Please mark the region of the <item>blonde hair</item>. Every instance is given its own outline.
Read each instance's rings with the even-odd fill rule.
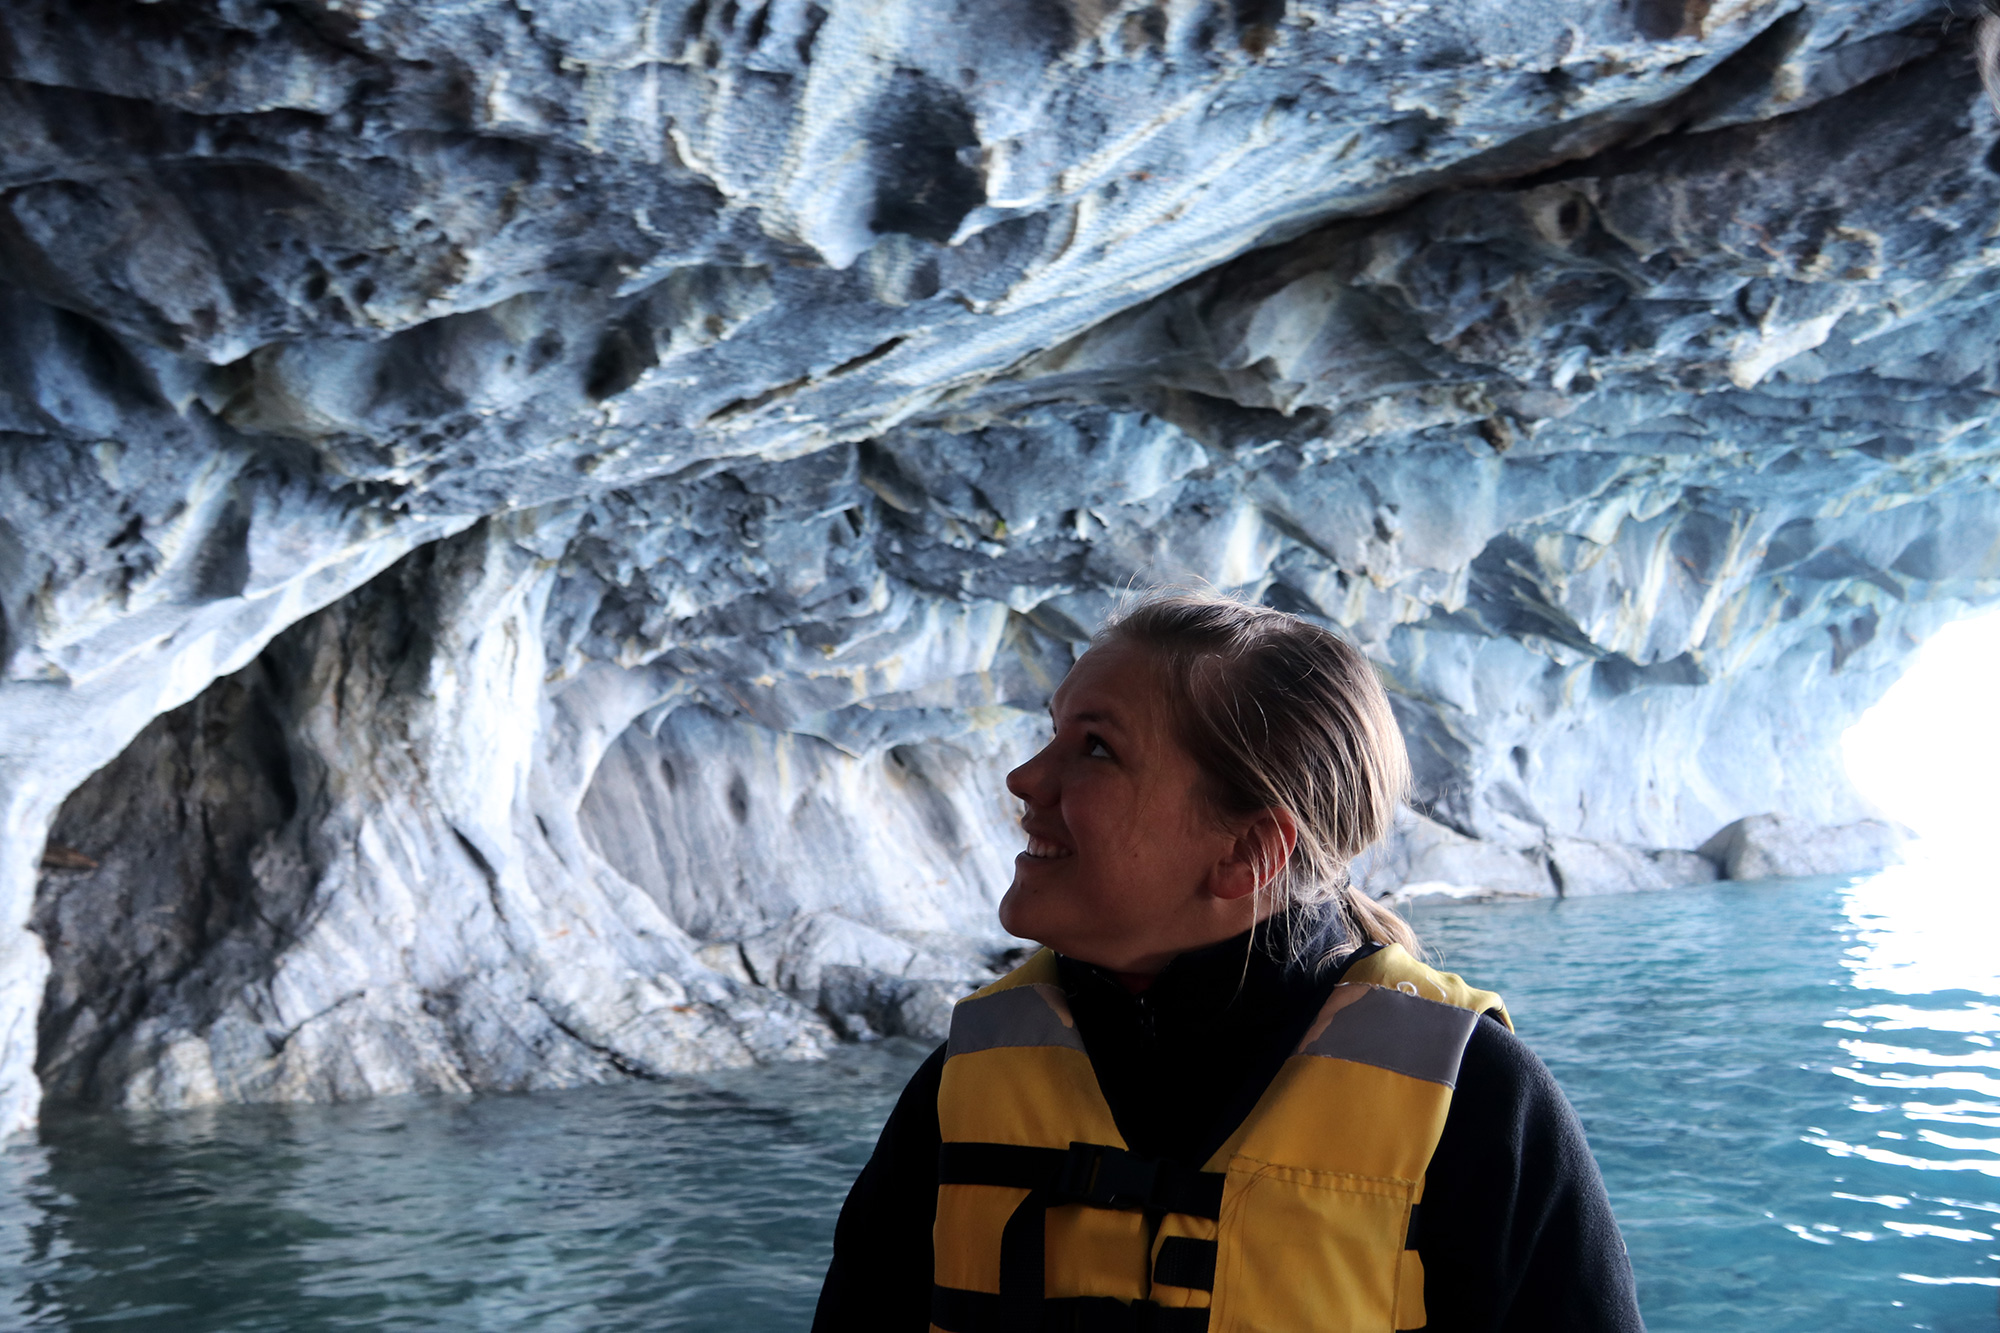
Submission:
[[[1410,770],[1404,742],[1375,669],[1360,651],[1335,633],[1296,616],[1210,592],[1151,593],[1112,617],[1093,639],[1093,644],[1123,644],[1145,650],[1162,669],[1177,738],[1206,777],[1209,800],[1224,817],[1244,817],[1273,807],[1289,810],[1299,829],[1296,846],[1272,883],[1286,905],[1337,911],[1349,949],[1367,942],[1397,943],[1420,957],[1421,944],[1405,919],[1352,884],[1347,870],[1354,858],[1389,832],[1397,808],[1410,789]]]

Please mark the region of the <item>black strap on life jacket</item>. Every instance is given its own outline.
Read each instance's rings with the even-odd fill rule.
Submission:
[[[1000,1186],[1030,1191],[1002,1228],[998,1295],[936,1286],[933,1295],[933,1323],[953,1333],[1204,1333],[1208,1310],[1163,1307],[1147,1301],[1128,1303],[1111,1298],[1044,1298],[1047,1209],[1067,1205],[1177,1213],[1211,1219],[1219,1218],[1225,1176],[1135,1154],[1107,1145],[1072,1142],[1066,1150],[971,1142],[946,1142],[940,1146],[938,1183]],[[1157,1279],[1172,1285],[1197,1286],[1173,1278],[1198,1276],[1179,1252]],[[1209,1243],[1207,1283],[1213,1287],[1213,1242]]]
[[[939,1147],[939,1184],[969,1184],[1024,1188],[1047,1196],[1046,1207],[1074,1204],[1111,1209],[1142,1209],[1215,1219],[1219,1217],[1225,1174],[1200,1171],[1172,1162],[1140,1156],[1112,1146],[1074,1142],[1066,1150],[971,1142],[946,1142]]]
[[[934,1286],[931,1313],[932,1323],[950,1333],[1206,1333],[1209,1311],[1205,1308],[1170,1308],[1143,1301],[1128,1303],[1107,1297],[1026,1299]]]
[[[1169,1236],[1162,1240],[1153,1267],[1154,1283],[1207,1291],[1213,1291],[1219,1252],[1218,1241],[1180,1236]]]

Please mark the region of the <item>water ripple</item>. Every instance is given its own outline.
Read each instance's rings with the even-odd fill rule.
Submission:
[[[153,1333],[487,1330],[803,1329],[810,1317],[839,1202],[922,1047],[887,1042],[823,1064],[743,1071],[701,1080],[518,1097],[393,1099],[347,1107],[234,1108],[155,1117],[51,1116],[39,1140],[0,1152],[0,1326],[29,1329],[141,1328]],[[1989,884],[1911,869],[1868,879],[1725,885],[1666,894],[1433,910],[1418,923],[1472,981],[1503,991],[1526,1037],[1556,1071],[1587,1125],[1629,1244],[1653,1332],[1857,1333],[1899,1329],[1995,1333],[2000,1238],[2000,897]]]
[[[2000,1133],[2000,936],[2000,895],[1982,878],[1934,866],[1902,868],[1876,877],[1730,885],[1646,899],[1596,899],[1488,910],[1439,909],[1420,921],[1456,969],[1505,993],[1524,1034],[1550,1062],[1585,1120],[1630,1245],[1648,1324],[1656,1333],[1733,1328],[1818,1333],[1905,1328],[1990,1333],[2000,1328],[1992,1293],[2000,1279]]]

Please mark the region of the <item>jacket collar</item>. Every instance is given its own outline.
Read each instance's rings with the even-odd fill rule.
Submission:
[[[1108,1006],[1128,1005],[1146,1018],[1148,1026],[1185,1029],[1205,1027],[1226,1018],[1240,1019],[1275,1010],[1290,1010],[1298,1000],[1320,989],[1326,960],[1339,953],[1344,937],[1337,910],[1292,907],[1274,914],[1254,929],[1227,940],[1181,954],[1167,966],[1144,992],[1134,995],[1107,969],[1066,957],[1059,958],[1059,972],[1064,990]]]

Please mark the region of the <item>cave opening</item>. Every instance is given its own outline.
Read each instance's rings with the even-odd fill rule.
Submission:
[[[2000,750],[2000,689],[1996,689],[1995,662],[2000,659],[2000,614],[1987,613],[1946,625],[1924,644],[1900,679],[1843,735],[1843,746],[1850,779],[1864,796],[1918,836],[1910,855],[1921,862],[1946,862],[1968,868],[1991,854],[1986,848],[2000,804],[2000,775],[1993,758]]]

